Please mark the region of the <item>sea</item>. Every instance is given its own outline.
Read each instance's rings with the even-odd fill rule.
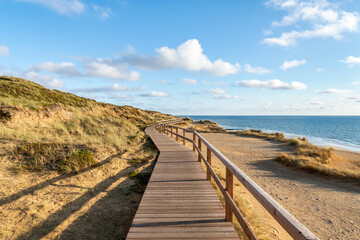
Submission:
[[[230,131],[254,129],[259,129],[265,132],[284,132],[285,136],[289,138],[296,137],[302,137],[304,136],[312,143],[319,146],[332,146],[360,152],[360,116],[216,116],[212,115],[210,116],[187,116],[197,121],[200,120],[210,120],[218,123],[222,127]]]

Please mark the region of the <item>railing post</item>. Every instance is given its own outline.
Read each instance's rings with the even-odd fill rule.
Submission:
[[[211,167],[211,153],[212,153],[210,149],[210,148],[207,147],[207,161]],[[211,180],[211,174],[208,168],[207,170],[207,180]]]
[[[185,137],[186,132],[184,128],[183,131],[183,137]],[[185,145],[185,138],[183,138],[183,145]]]
[[[198,147],[201,153],[201,140],[202,139],[198,138]],[[199,163],[201,161],[201,157],[199,152],[198,154],[198,159]]]
[[[230,196],[232,199],[233,197],[233,175],[231,171],[227,168],[226,169],[226,190]],[[227,201],[226,203],[226,221],[231,222],[232,222],[233,215],[231,210],[230,205]]]
[[[173,133],[172,130],[173,132],[173,127],[171,126],[170,125],[171,134],[171,138],[173,137]]]
[[[196,137],[195,132],[193,132],[193,140],[194,142],[193,147],[193,151],[195,151]]]
[[[178,128],[176,128],[176,134],[178,134]],[[176,141],[178,141],[178,135],[176,135]]]

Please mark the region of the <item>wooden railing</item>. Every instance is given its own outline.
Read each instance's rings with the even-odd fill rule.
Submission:
[[[193,151],[196,151],[198,156],[198,161],[202,160],[206,167],[207,175],[207,179],[211,180],[212,177],[223,196],[225,200],[226,221],[232,222],[233,216],[234,215],[240,224],[249,239],[254,240],[258,239],[235,203],[233,197],[233,175],[237,178],[257,200],[289,234],[293,238],[297,240],[317,240],[318,238],[303,225],[277,202],[252,180],[226,157],[218,150],[214,147],[196,131],[172,125],[174,123],[170,121],[163,121],[155,126],[156,130],[161,133],[164,133],[176,138],[177,142],[181,137],[183,145],[185,145],[185,140],[193,144]],[[212,153],[223,163],[226,168],[226,183],[224,187],[221,181],[212,168],[211,163]],[[206,157],[201,153],[202,145],[206,147]],[[186,132],[192,133],[192,139],[186,137]],[[182,135],[178,132],[182,130]]]

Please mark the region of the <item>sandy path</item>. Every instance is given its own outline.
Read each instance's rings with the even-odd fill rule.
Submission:
[[[242,137],[230,134],[216,133],[203,133],[202,135],[231,160],[259,185],[292,214],[316,235],[321,239],[337,239],[356,240],[360,239],[360,184],[341,182],[340,180],[330,179],[305,172],[286,167],[278,163],[273,160],[279,153],[288,151],[285,145],[273,143],[261,139],[248,137]],[[357,156],[352,154],[353,158]]]

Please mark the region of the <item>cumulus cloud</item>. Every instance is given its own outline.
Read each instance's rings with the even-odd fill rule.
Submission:
[[[100,77],[109,78],[115,80],[125,80],[132,81],[139,80],[140,78],[140,73],[139,73],[135,71],[129,71],[127,63],[123,63],[115,59],[108,59],[98,58],[96,59],[90,59],[92,60],[86,62],[85,67],[85,75],[88,76],[93,77],[97,77],[102,78]]]
[[[343,34],[360,31],[359,30],[360,15],[356,12],[349,12],[338,9],[337,5],[329,3],[327,0],[310,0],[306,1],[292,0],[271,0],[266,3],[269,6],[273,6],[289,13],[279,21],[272,22],[273,27],[294,25],[298,26],[301,21],[310,24],[311,28],[298,31],[294,30],[282,33],[280,37],[266,38],[261,42],[271,45],[290,46],[295,45],[298,39],[305,39],[323,37],[330,37],[339,40],[343,38]]]
[[[77,69],[75,64],[70,62],[55,63],[51,62],[46,62],[34,65],[33,65],[30,67],[36,71],[45,71],[52,72],[63,75],[72,76],[78,76],[82,75]]]
[[[67,14],[65,15],[76,14],[80,14],[84,12],[85,10],[85,5],[82,1],[78,0],[17,0],[19,1],[42,5],[61,14]]]
[[[170,96],[165,93],[161,91],[151,91],[151,92],[143,94],[140,94],[140,96],[145,97],[159,97],[159,98],[163,97],[167,97]]]
[[[10,51],[8,47],[4,45],[0,45],[0,55],[4,56],[8,56],[10,53]]]
[[[28,71],[22,76],[25,78],[34,82],[36,82],[46,86],[47,87],[53,88],[58,87],[62,87],[64,84],[64,82],[57,79],[50,75],[44,74],[40,74],[36,72],[32,71]]]
[[[180,81],[188,85],[195,85],[199,82],[195,79],[191,79],[185,78],[182,80]]]
[[[248,73],[255,74],[265,74],[270,73],[270,70],[260,67],[253,67],[249,64],[245,64],[244,67],[244,71]]]
[[[275,79],[264,81],[262,81],[254,79],[255,80],[249,80],[237,81],[237,84],[244,87],[255,88],[273,89],[296,90],[304,90],[308,87],[303,83],[294,81],[290,83],[279,81],[281,80]]]
[[[140,79],[140,73],[135,71],[130,71],[128,65],[119,59],[113,58],[79,58],[83,66],[84,70],[83,72],[80,72],[75,64],[71,62],[53,63],[55,62],[46,62],[30,66],[31,71],[38,72],[43,71],[52,72],[64,76],[76,76],[102,78],[108,78],[113,80],[126,81],[134,81]]]
[[[318,93],[323,94],[347,94],[352,92],[351,90],[337,89],[329,89],[322,91],[318,91]]]
[[[240,98],[236,95],[232,95],[226,94],[226,91],[220,88],[215,88],[217,89],[210,89],[206,91],[211,94],[211,96],[215,99],[236,99]]]
[[[321,68],[317,68],[316,71],[318,72],[322,72],[326,70],[322,68]]]
[[[305,64],[306,62],[306,61],[304,58],[303,60],[299,60],[285,61],[284,62],[280,68],[284,70],[291,69],[289,68],[294,68]]]
[[[210,89],[206,91],[209,93],[215,95],[225,94],[227,92],[225,90],[218,88],[214,89]]]
[[[360,85],[360,81],[355,81],[351,83],[354,85]]]
[[[177,49],[170,48],[165,46],[155,50],[158,55],[138,55],[134,53],[130,53],[123,57],[124,61],[136,67],[153,70],[170,69],[180,69],[186,71],[198,72],[208,74],[215,76],[224,76],[236,74],[241,68],[238,63],[234,64],[219,59],[212,62],[208,58],[203,52],[202,46],[197,39],[189,39],[184,43],[177,47]]]
[[[81,88],[73,90],[76,92],[92,93],[103,92],[121,92],[128,91],[126,92],[135,91],[145,90],[147,88],[145,85],[136,87],[130,87],[127,85],[120,85],[116,83],[110,86],[104,87],[85,88]]]
[[[347,57],[343,60],[340,60],[340,62],[344,62],[344,63],[348,64],[349,67],[353,67],[357,65],[360,65],[360,57],[349,56]]]

